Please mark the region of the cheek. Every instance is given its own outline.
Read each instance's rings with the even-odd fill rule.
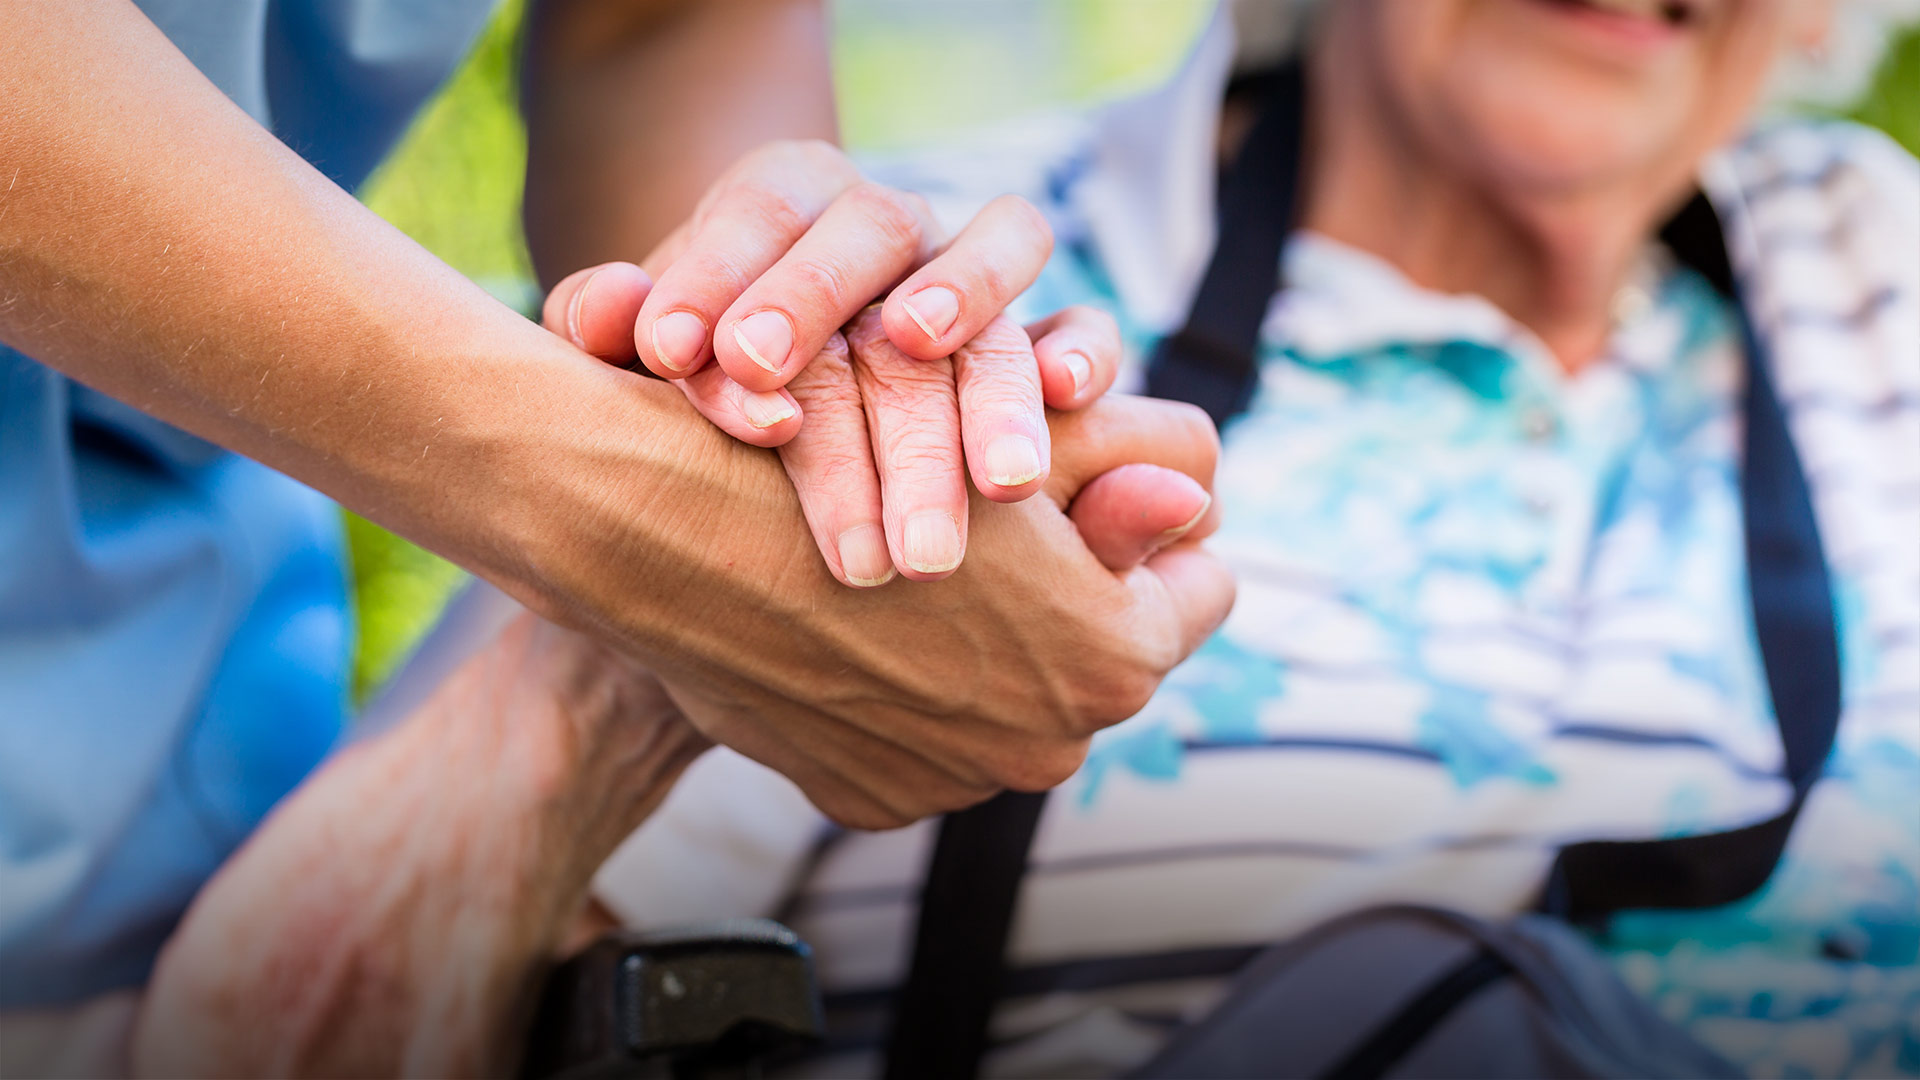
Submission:
[[[1460,159],[1474,167],[1490,169],[1526,186],[1575,187],[1599,183],[1652,166],[1664,150],[1682,141],[1689,103],[1700,98],[1701,79],[1691,65],[1676,65],[1652,79],[1626,79],[1611,71],[1598,71],[1524,49],[1491,46],[1483,50],[1463,49],[1442,91],[1432,96],[1432,111],[1454,131],[1451,141]]]
[[[1503,18],[1504,10],[1533,0],[1489,0],[1445,28],[1449,36],[1402,40],[1381,55],[1400,64],[1386,69],[1386,85],[1425,151],[1507,187],[1565,189],[1645,181],[1665,184],[1691,171],[1700,155],[1732,135],[1748,112],[1784,35],[1784,11],[1794,0],[1754,0],[1736,5],[1719,25],[1704,27],[1689,46],[1632,66],[1598,63],[1564,50],[1532,33],[1525,20]]]
[[[1816,0],[1748,0],[1736,6],[1727,22],[1703,50],[1703,65],[1709,90],[1702,107],[1699,126],[1708,129],[1719,128],[1722,135],[1729,133],[1755,105],[1765,84],[1785,51],[1797,41],[1818,36],[1809,27],[1824,28],[1824,20],[1810,17],[1826,10],[1826,5]]]

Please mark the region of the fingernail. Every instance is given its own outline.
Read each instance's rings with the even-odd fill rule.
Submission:
[[[1211,494],[1206,494],[1197,512],[1185,523],[1165,531],[1154,541],[1153,550],[1157,551],[1173,543],[1193,530],[1205,516],[1211,507],[1212,499]]]
[[[1091,364],[1086,356],[1078,352],[1067,352],[1062,358],[1072,377],[1076,396],[1085,390],[1091,379]]]
[[[1042,468],[1037,446],[1030,437],[1019,435],[1003,435],[990,440],[985,451],[985,465],[988,478],[992,483],[1005,487],[1015,487],[1031,482],[1039,476]]]
[[[839,536],[838,551],[844,575],[850,584],[861,587],[874,587],[884,584],[896,575],[882,529],[874,525],[862,525],[848,530]]]
[[[943,511],[929,511],[913,515],[906,520],[903,546],[906,561],[911,568],[920,573],[941,573],[954,569],[961,562],[961,547],[958,526],[952,515]]]
[[[777,310],[763,310],[750,315],[736,324],[733,332],[736,343],[756,364],[771,372],[778,372],[792,350],[793,344],[793,329],[786,316]]]
[[[681,310],[670,312],[655,320],[651,332],[653,349],[660,364],[673,371],[684,371],[697,359],[707,339],[708,329],[703,319],[693,312]]]
[[[938,340],[952,327],[959,313],[959,302],[957,296],[949,289],[938,285],[921,290],[901,303],[907,313],[932,340]]]
[[[777,392],[759,392],[747,391],[742,394],[742,407],[747,420],[757,429],[766,429],[795,416],[794,409],[783,395]]]
[[[580,316],[584,301],[593,283],[603,271],[597,271],[584,281],[569,305],[567,319],[569,336],[573,344],[580,348],[585,349],[584,339],[580,328]]]

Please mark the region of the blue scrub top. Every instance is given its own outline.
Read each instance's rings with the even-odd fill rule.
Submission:
[[[343,725],[351,629],[339,513],[324,497],[278,473],[204,443],[0,346],[0,1009],[54,1005],[145,981],[160,946],[202,883],[263,817],[330,750]],[[358,186],[469,47],[490,13],[491,0],[141,0],[141,8],[218,87],[328,176],[349,190]]]

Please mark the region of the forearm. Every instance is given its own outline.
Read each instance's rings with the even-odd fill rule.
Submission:
[[[826,19],[821,0],[544,0],[531,6],[523,96],[529,129],[526,221],[529,244],[541,277],[548,284],[582,266],[618,259],[638,262],[687,216],[711,181],[745,152],[771,139],[836,138]]]
[[[235,108],[130,5],[29,4],[10,11],[0,61],[0,341],[166,420],[281,469],[473,567],[515,578],[516,532],[537,500],[515,486],[536,483],[539,446],[526,435],[541,423],[563,424],[612,390],[599,366],[504,308],[357,204]],[[634,411],[681,409],[665,395],[626,394]]]
[[[654,806],[703,744],[645,673],[570,632],[523,618],[397,730],[342,753],[299,790],[202,892],[165,952],[151,984],[134,1047],[136,1072],[166,1075],[499,1075],[514,1068],[538,980],[582,906],[593,869]]]

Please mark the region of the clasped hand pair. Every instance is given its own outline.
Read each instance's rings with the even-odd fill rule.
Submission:
[[[777,143],[747,157],[720,179],[689,220],[644,261],[659,278],[628,262],[579,269],[556,284],[545,304],[544,324],[602,360],[676,381],[694,407],[721,429],[750,445],[779,448],[827,567],[843,584],[872,588],[894,577],[933,581],[951,574],[965,557],[968,482],[988,501],[1017,503],[1042,491],[1050,472],[1051,444],[1044,409],[1075,410],[1100,399],[1114,381],[1121,346],[1113,318],[1093,307],[1070,307],[1022,330],[1001,312],[1034,281],[1051,252],[1052,233],[1038,210],[1014,195],[995,199],[949,242],[921,197],[863,181],[841,152],[823,143]],[[1146,501],[1147,515],[1127,534],[1094,527],[1086,537],[1112,569],[1126,569],[1186,531],[1198,528],[1209,506],[1210,460],[1194,459],[1192,478],[1174,468],[1138,473],[1110,499]]]
[[[779,596],[741,597],[758,610],[746,616],[772,628],[805,596],[809,617],[786,625],[836,660],[808,666],[796,640],[777,645],[754,676],[720,678],[745,694],[675,680],[675,658],[655,667],[700,730],[789,774],[830,814],[852,825],[892,826],[975,801],[998,789],[1050,787],[1077,767],[1092,732],[1137,710],[1163,674],[1219,623],[1232,599],[1231,579],[1194,544],[1217,520],[1208,489],[1218,445],[1210,422],[1189,406],[1105,395],[1119,366],[1120,340],[1112,318],[1092,308],[1072,307],[1022,329],[1001,313],[1036,277],[1051,252],[1052,236],[1039,212],[1012,195],[994,201],[949,241],[921,198],[864,181],[840,151],[821,143],[778,143],[750,155],[717,181],[690,219],[639,266],[616,262],[576,271],[554,286],[543,311],[546,326],[604,362],[669,378],[698,412],[740,443],[775,448],[825,568],[842,584],[866,590],[899,576],[926,583],[954,575],[972,543],[968,572],[946,586],[837,595],[788,558]],[[767,530],[766,516],[727,518],[714,506],[705,522],[743,534]],[[696,453],[760,466],[763,456],[707,440]],[[859,674],[878,671],[889,685],[883,693]],[[726,606],[689,596],[708,615]],[[795,680],[806,688],[772,703]]]
[[[525,328],[549,359],[534,389],[564,403],[566,423],[543,420],[550,398],[529,395],[505,435],[476,444],[511,463],[497,472],[493,577],[553,624],[525,614],[394,729],[345,748],[288,798],[200,893],[158,965],[131,1044],[136,1068],[160,1074],[496,1074],[518,1061],[536,974],[575,942],[592,873],[711,742],[723,742],[789,776],[827,814],[848,826],[889,827],[968,805],[1004,788],[1048,788],[1077,769],[1096,730],[1129,716],[1223,618],[1234,594],[1228,573],[1194,543],[1213,527],[1208,491],[1218,444],[1197,409],[1104,393],[1120,353],[1111,319],[1074,309],[1021,330],[999,314],[1046,258],[1046,228],[1024,204],[1002,199],[947,245],[917,199],[860,183],[836,151],[809,144],[773,146],[735,168],[648,267],[612,263],[573,274],[552,291],[544,322],[579,352]],[[949,554],[922,552],[915,521],[944,514],[955,532]],[[792,327],[785,352],[756,343],[747,323],[771,310]],[[1040,464],[1007,474],[997,439],[1028,438]],[[709,329],[679,340],[669,322],[684,312]],[[920,296],[937,286],[954,298],[952,317]],[[671,384],[626,370],[638,360],[675,377]]]

